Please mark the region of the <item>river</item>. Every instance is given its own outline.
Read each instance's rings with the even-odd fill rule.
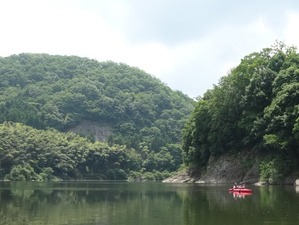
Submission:
[[[253,194],[248,196],[236,196],[228,192],[229,185],[176,184],[151,183],[108,182],[80,181],[76,182],[52,182],[46,183],[0,182],[0,224],[15,225],[219,225],[282,225],[299,225],[299,192],[292,186],[253,187]]]

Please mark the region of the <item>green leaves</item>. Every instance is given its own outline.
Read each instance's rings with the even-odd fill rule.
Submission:
[[[273,159],[269,161],[268,162],[264,161],[260,163],[260,176],[261,181],[267,182],[270,184],[276,184],[280,182],[282,177],[283,177],[283,166],[282,162],[277,159]]]
[[[0,162],[1,170],[0,177],[11,180],[26,181],[45,181],[61,179],[81,179],[85,178],[96,179],[126,179],[131,174],[135,172],[149,173],[156,173],[159,171],[167,173],[176,170],[181,164],[181,152],[179,145],[168,145],[157,152],[149,152],[145,145],[143,155],[134,149],[118,145],[108,146],[107,144],[99,142],[92,142],[87,139],[70,132],[66,133],[61,133],[54,129],[45,131],[39,130],[17,123],[5,123],[0,125]]]
[[[294,48],[290,48],[281,43],[276,43],[275,47],[265,49],[258,53],[253,53],[245,57],[237,67],[232,70],[228,76],[224,77],[220,80],[219,84],[205,94],[203,98],[198,101],[197,106],[186,124],[183,134],[183,146],[185,162],[200,165],[205,165],[210,155],[214,155],[226,153],[243,151],[244,149],[257,150],[262,154],[270,154],[283,156],[285,160],[292,157],[295,162],[299,155],[298,123],[299,113],[299,57]]]
[[[85,123],[91,124],[100,124],[109,128],[109,136],[105,137],[110,146],[117,145],[124,145],[129,149],[134,147],[134,154],[124,153],[126,157],[119,152],[115,156],[134,161],[134,169],[142,170],[139,157],[145,147],[156,154],[171,145],[179,145],[181,141],[181,131],[189,115],[194,107],[194,101],[181,92],[173,91],[162,83],[161,81],[139,69],[122,64],[111,62],[98,62],[94,60],[72,56],[53,56],[45,54],[21,54],[8,57],[0,58],[0,123],[7,121],[19,122],[40,129],[49,129],[53,128],[65,132]],[[84,154],[66,154],[65,151],[75,152],[83,147],[78,145],[73,146],[73,140],[64,140],[59,137],[56,142],[48,141],[52,148],[46,156],[42,153],[37,160],[48,164],[47,157],[52,158],[51,162],[48,166],[54,170],[53,174],[64,174],[71,177],[79,165],[80,171],[84,171],[85,166],[92,170],[103,174],[110,165],[106,164],[108,155],[107,151],[100,156],[87,151],[90,159]],[[177,151],[173,151],[170,155],[162,153],[160,157],[170,158],[167,170],[173,171],[180,167]],[[93,129],[87,127],[88,132],[80,132],[81,135],[88,134],[89,139],[95,141],[100,129]],[[38,154],[36,144],[30,147],[25,148]],[[46,145],[42,147],[38,146],[39,151],[49,149]],[[31,158],[30,153],[19,157]],[[72,142],[72,150],[69,149],[68,142]],[[156,163],[157,168],[150,168],[157,170],[160,163]],[[56,135],[51,132],[45,135]],[[160,160],[157,156],[153,160]],[[127,169],[121,168],[127,173]]]

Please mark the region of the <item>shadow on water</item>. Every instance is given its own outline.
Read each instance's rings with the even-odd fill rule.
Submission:
[[[105,182],[70,182],[40,183],[2,182],[0,186],[0,224],[33,224],[43,224],[47,225],[58,224],[89,225],[93,224],[110,225],[163,225],[193,225],[202,224],[206,225],[227,224],[233,225],[270,224],[297,224],[299,219],[299,195],[293,187],[255,187],[251,196],[234,196],[228,192],[228,186],[220,185],[173,184],[149,183]]]

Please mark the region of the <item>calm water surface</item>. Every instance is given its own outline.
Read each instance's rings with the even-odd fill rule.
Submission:
[[[134,183],[120,182],[82,182],[33,183],[9,182],[0,182],[0,224],[19,225],[90,225],[94,224],[101,225],[215,225],[258,225],[262,224],[273,225],[299,225],[299,191],[291,186],[257,187],[251,187],[255,190],[251,196],[234,196],[227,191],[230,186],[224,185],[217,185],[213,186],[194,184]]]

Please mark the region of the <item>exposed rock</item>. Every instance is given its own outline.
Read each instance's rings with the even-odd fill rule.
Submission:
[[[177,173],[177,174],[162,181],[164,183],[192,183],[194,182],[194,178],[193,178],[189,175],[187,171],[181,171]]]
[[[268,181],[264,182],[260,180],[260,173],[259,168],[260,162],[265,158],[245,152],[236,154],[231,154],[223,155],[217,158],[211,156],[206,167],[207,168],[199,169],[191,168],[187,170],[179,172],[174,176],[163,181],[163,182],[178,183],[241,183],[253,184],[261,186],[262,185],[268,185],[272,183]],[[297,187],[299,187],[299,179],[297,179],[299,172],[294,172],[294,173],[284,178],[280,184],[292,185],[293,184]]]
[[[270,184],[267,182],[263,182],[261,181],[256,183],[253,185],[258,186],[265,186]]]
[[[163,182],[174,183],[233,183],[238,182],[249,183],[253,183],[258,182],[259,178],[258,160],[254,160],[250,155],[246,154],[239,154],[235,155],[224,155],[218,158],[211,157],[206,168],[201,170],[194,170],[194,168],[190,170],[179,172],[174,176],[163,181]]]
[[[247,183],[253,184],[254,183],[258,180],[259,180],[259,173],[260,175],[259,166],[259,161],[257,160],[255,160],[253,164],[245,171],[245,175],[243,179]]]
[[[298,176],[298,174],[299,173],[295,172],[294,173],[288,176],[284,179],[283,184],[294,185],[296,185],[296,181]],[[299,185],[299,180],[298,182],[298,187]]]
[[[205,172],[202,176],[201,179],[207,183],[231,183],[238,182],[242,181],[243,175],[244,173],[242,167],[242,162],[239,157],[231,156],[223,156],[215,160],[214,158],[213,158],[209,160],[209,163]]]
[[[111,127],[107,125],[102,124],[98,122],[88,121],[82,121],[81,123],[74,127],[69,130],[75,133],[80,134],[87,137],[92,137],[95,139],[93,140],[99,141],[106,142],[108,137],[111,135],[112,131]]]

